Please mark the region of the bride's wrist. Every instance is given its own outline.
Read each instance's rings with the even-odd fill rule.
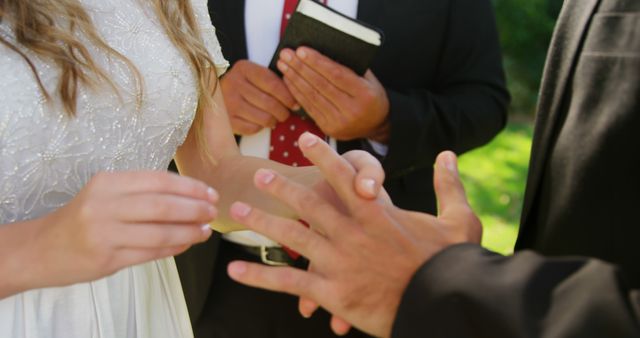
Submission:
[[[3,280],[0,286],[0,299],[32,289],[40,287],[39,283],[42,282],[38,272],[40,264],[39,260],[44,259],[37,252],[35,241],[41,224],[39,220],[32,220],[4,225],[0,229],[0,243],[2,244],[0,270],[3,276]]]

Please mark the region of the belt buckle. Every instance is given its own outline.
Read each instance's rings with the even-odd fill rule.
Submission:
[[[264,246],[260,246],[260,255],[262,263],[272,266],[287,266],[291,265],[287,262],[275,261],[270,259],[269,256],[269,247]]]

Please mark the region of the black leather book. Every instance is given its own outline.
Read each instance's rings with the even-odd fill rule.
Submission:
[[[351,69],[359,75],[363,75],[370,65],[378,48],[383,44],[383,34],[379,29],[355,19],[346,16],[330,8],[312,0],[301,0],[290,19],[284,34],[272,59],[269,68],[282,76],[276,65],[280,51],[284,48],[294,49],[301,46],[306,46],[314,49],[337,62]]]

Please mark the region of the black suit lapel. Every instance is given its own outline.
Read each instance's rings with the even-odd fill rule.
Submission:
[[[600,0],[567,0],[560,15],[547,58],[547,63],[545,67],[536,118],[536,124],[533,142],[527,186],[521,220],[521,227],[525,227],[540,184],[540,180],[551,148],[554,143],[557,132],[558,123],[562,116],[563,107],[567,102],[567,87],[573,73],[586,32],[592,16]]]
[[[224,55],[232,64],[238,60],[247,58],[247,53],[244,13],[245,4],[245,0],[218,1],[214,0],[209,0],[209,8],[213,22],[216,27]]]

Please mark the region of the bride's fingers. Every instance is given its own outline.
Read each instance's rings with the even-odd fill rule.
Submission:
[[[113,238],[117,247],[123,248],[156,249],[183,246],[187,246],[206,241],[211,236],[212,231],[208,224],[161,224],[146,223],[142,224],[131,224],[116,228],[112,232],[104,235]]]
[[[124,267],[140,264],[154,260],[177,255],[187,250],[191,245],[179,245],[174,247],[156,248],[149,249],[143,248],[126,248],[117,251],[113,258],[109,260],[107,268],[109,270],[113,270],[114,272]]]
[[[141,223],[149,222],[164,223],[195,223],[202,224],[207,223],[217,217],[218,212],[215,206],[208,201],[204,200],[168,194],[148,193],[143,194],[127,195],[122,196],[112,203],[114,209],[113,214],[117,219],[132,223],[140,222]]]
[[[181,176],[173,173],[160,171],[132,171],[130,172],[105,172],[95,175],[89,184],[104,186],[108,190],[131,194],[146,193],[150,193],[167,194],[199,199],[212,203],[216,203],[220,197],[215,190],[204,183],[195,179],[185,176]]]
[[[385,191],[381,189],[385,178],[385,173],[383,167],[377,159],[367,152],[356,150],[354,151],[350,151],[342,155],[356,170],[355,189],[360,197],[368,199],[376,199],[382,190],[385,196],[388,197]]]

